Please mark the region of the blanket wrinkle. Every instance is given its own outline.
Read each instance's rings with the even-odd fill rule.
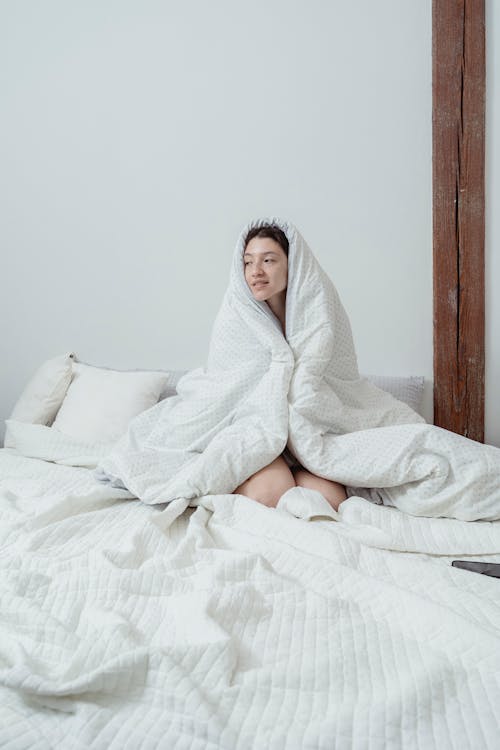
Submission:
[[[10,491],[21,497],[26,486],[26,525],[33,513],[57,504],[62,530],[48,528],[48,545],[32,551],[25,541],[42,532],[18,525],[8,503],[0,506],[0,519],[6,541],[0,557],[0,653],[5,655],[0,672],[0,747],[23,749],[121,750],[125,747],[182,747],[188,743],[190,750],[245,750],[350,747],[369,747],[436,750],[467,747],[497,750],[500,645],[498,581],[451,567],[451,559],[468,554],[481,555],[500,550],[500,523],[415,517],[353,496],[339,507],[339,521],[302,520],[281,509],[273,510],[240,495],[207,495],[194,501],[200,505],[171,521],[167,515],[188,502],[185,498],[163,507],[122,501],[110,505],[103,496],[100,512],[73,514],[71,504],[58,504],[62,491],[95,502],[92,474],[0,451],[0,468]],[[102,556],[134,549],[138,529],[146,532],[130,568],[117,568]],[[313,511],[322,500],[311,490],[296,488]],[[119,626],[108,616],[110,610],[119,615]]]
[[[321,267],[299,231],[291,223],[272,216],[251,221],[240,234],[233,256],[228,287],[214,322],[206,365],[186,373],[179,382],[176,395],[135,417],[126,434],[101,461],[94,475],[98,481],[122,485],[146,504],[168,503],[183,497],[188,503],[206,495],[229,494],[250,476],[272,462],[287,447],[302,466],[314,474],[346,485],[348,495],[390,505],[416,516],[449,517],[464,520],[500,520],[500,451],[431,425],[409,407],[360,376],[349,319],[333,283]],[[289,241],[285,336],[278,320],[266,302],[255,299],[245,279],[243,261],[244,243],[250,229],[273,223],[283,230]]]

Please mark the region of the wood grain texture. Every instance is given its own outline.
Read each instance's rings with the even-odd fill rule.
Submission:
[[[433,0],[433,246],[434,298],[434,421],[437,425],[482,442],[484,438],[484,162],[485,136],[485,13],[484,0]]]

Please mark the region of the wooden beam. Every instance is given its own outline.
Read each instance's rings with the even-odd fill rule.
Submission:
[[[484,438],[484,160],[485,136],[485,0],[433,0],[433,240],[434,302],[434,424],[482,442]]]

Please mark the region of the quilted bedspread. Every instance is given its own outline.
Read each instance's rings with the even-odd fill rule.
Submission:
[[[25,458],[4,450],[0,452],[0,746],[9,750],[163,748],[170,750],[316,750],[497,749],[500,726],[500,581],[450,567],[454,557],[500,561],[500,523],[417,517],[355,497],[346,500],[336,515],[317,492],[294,487],[273,510],[241,496],[223,494],[200,497],[198,507],[150,506],[132,499],[129,492],[96,482],[91,471]]]
[[[207,364],[183,376],[176,387],[179,394],[138,415],[114,450],[101,461],[96,478],[127,488],[145,503],[154,504],[184,499],[185,503],[208,494],[229,494],[252,474],[270,463],[287,447],[311,473],[346,484],[349,494],[395,506],[410,514],[471,520],[500,518],[500,448],[485,446],[424,422],[421,416],[359,375],[348,316],[333,285],[298,230],[288,222],[277,219],[261,219],[249,224],[242,232],[235,249],[228,288],[213,327]],[[244,278],[243,258],[244,242],[249,229],[269,222],[276,224],[286,233],[289,243],[286,307],[286,337],[267,303],[254,298]]]

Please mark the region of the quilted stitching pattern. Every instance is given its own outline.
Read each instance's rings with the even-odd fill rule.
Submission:
[[[305,521],[234,495],[203,497],[203,505],[180,516],[130,500],[128,493],[97,484],[88,470],[58,466],[0,451],[0,526],[2,533],[0,552],[0,746],[14,750],[122,750],[126,748],[172,748],[176,750],[303,750],[424,750],[497,748],[499,727],[500,615],[497,580],[451,568],[449,554],[480,552],[500,561],[500,524],[411,517],[354,497],[341,505],[339,521]]]

